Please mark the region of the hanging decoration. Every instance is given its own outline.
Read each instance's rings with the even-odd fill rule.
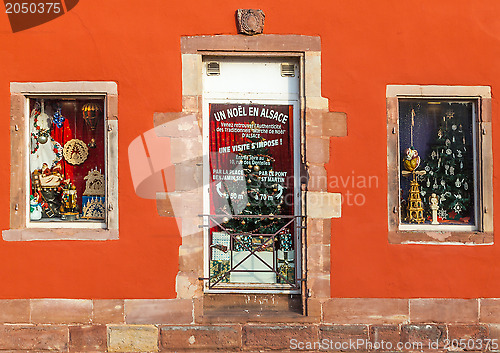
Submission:
[[[65,144],[63,150],[63,156],[67,162],[73,165],[79,165],[83,163],[87,159],[88,155],[88,149],[86,144],[82,141],[78,139],[72,139]]]
[[[442,118],[442,122],[434,141],[430,146],[429,156],[426,161],[426,168],[429,172],[423,181],[423,190],[429,194],[434,193],[440,195],[438,215],[442,218],[442,222],[454,222],[467,223],[470,219],[470,210],[472,206],[473,196],[473,191],[468,187],[473,183],[472,148],[466,142],[466,133],[459,115],[450,109],[446,112]],[[431,203],[429,203],[430,212],[432,212]]]
[[[91,132],[91,139],[87,146],[90,148],[95,148],[96,146],[95,137],[95,133],[97,126],[102,110],[97,104],[93,103],[86,103],[82,108],[83,119],[84,119],[86,124]]]
[[[52,120],[54,124],[55,124],[57,128],[62,128],[64,124],[64,122],[66,118],[62,115],[61,110],[63,110],[59,106],[53,116]]]
[[[52,167],[54,163],[60,160],[61,156],[57,153],[59,149],[54,140],[52,139],[50,127],[52,123],[50,118],[44,111],[44,101],[42,98],[41,102],[36,101],[35,106],[30,115],[30,134],[31,138],[30,161],[30,172],[40,169],[45,163],[48,167]]]

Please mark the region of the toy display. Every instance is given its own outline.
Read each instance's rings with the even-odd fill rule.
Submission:
[[[102,99],[87,99],[83,98],[65,99],[46,98],[42,99],[30,100],[30,121],[31,143],[30,164],[31,184],[30,207],[30,221],[34,222],[63,221],[68,222],[81,221],[102,221],[106,219],[105,193],[106,187],[104,174],[100,171],[105,168],[104,131],[93,117],[91,106],[95,111],[100,112],[99,104],[104,104]],[[92,154],[83,140],[88,137],[88,127],[92,133]],[[84,111],[83,115],[78,113]]]

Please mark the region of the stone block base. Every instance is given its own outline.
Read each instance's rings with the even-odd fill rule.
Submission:
[[[63,299],[28,299],[0,300],[0,351],[23,352],[157,352],[188,351],[207,352],[268,351],[283,352],[287,351],[398,352],[472,351],[491,352],[500,351],[500,299],[444,299],[331,298],[316,302],[316,319],[303,317],[297,312],[292,316],[279,302],[271,315],[229,315],[230,311],[224,312],[224,307],[217,307],[221,319],[210,321],[200,311],[204,310],[196,301],[185,299],[141,299],[85,300]],[[213,298],[205,307],[212,310],[215,304]],[[246,306],[251,311],[255,308],[251,305]]]

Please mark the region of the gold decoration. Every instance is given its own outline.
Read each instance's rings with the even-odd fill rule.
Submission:
[[[92,148],[96,148],[95,138],[94,136],[97,125],[99,119],[100,113],[102,110],[98,104],[92,103],[86,103],[82,108],[82,112],[83,118],[90,130],[92,136],[90,141],[88,147]]]
[[[84,180],[86,180],[86,185],[85,190],[83,194],[85,196],[105,196],[105,181],[104,176],[99,170],[98,172],[97,168],[88,172],[87,176],[84,177]]]
[[[410,223],[423,223],[424,221],[423,212],[424,210],[422,206],[422,201],[421,201],[419,185],[416,179],[415,174],[413,174],[414,176],[413,180],[411,181],[408,201],[406,221]]]
[[[87,202],[82,211],[82,218],[89,219],[105,219],[105,215],[106,209],[105,207],[104,198],[97,197],[93,197],[89,202]]]
[[[78,139],[72,139],[65,144],[63,150],[63,156],[67,162],[73,165],[79,165],[83,163],[87,159],[88,155],[88,149],[85,143]]]
[[[424,211],[420,195],[420,186],[417,180],[417,175],[425,175],[426,171],[418,171],[416,170],[420,164],[420,158],[416,149],[410,147],[405,150],[406,157],[403,162],[404,167],[408,170],[402,170],[402,175],[407,176],[412,175],[412,179],[410,183],[410,187],[407,207],[405,221],[411,223],[423,223],[425,220],[423,216]]]

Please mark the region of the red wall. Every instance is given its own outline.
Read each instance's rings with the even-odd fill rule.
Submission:
[[[155,201],[142,199],[135,195],[130,175],[127,149],[134,138],[153,127],[153,112],[179,111],[181,107],[181,78],[180,37],[184,35],[235,34],[234,12],[238,8],[262,8],[266,15],[265,33],[319,35],[322,40],[322,92],[330,101],[330,110],[347,112],[348,118],[348,137],[333,139],[328,175],[346,178],[351,175],[378,178],[378,187],[365,188],[341,187],[329,190],[363,195],[366,201],[362,206],[344,206],[342,218],[332,220],[332,295],[338,297],[500,297],[500,246],[473,246],[389,245],[387,239],[386,134],[385,91],[387,84],[489,85],[493,95],[493,149],[497,150],[496,125],[498,109],[495,93],[500,83],[500,21],[497,16],[500,6],[496,0],[472,1],[461,0],[357,1],[258,1],[176,2],[164,1],[83,0],[69,13],[46,24],[13,34],[5,13],[0,13],[0,145],[0,156],[5,167],[0,169],[0,229],[9,228],[9,81],[117,81],[119,91],[119,143],[120,237],[118,241],[93,242],[89,241],[0,242],[0,298],[52,297],[89,298],[175,298],[175,276],[178,270],[178,247],[181,241],[174,220],[157,216]],[[498,197],[494,208],[500,209]]]

